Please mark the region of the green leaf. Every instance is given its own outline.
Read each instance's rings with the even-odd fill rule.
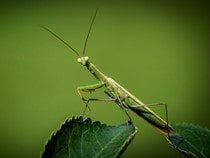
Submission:
[[[73,118],[71,120],[67,120],[55,134],[51,138],[45,146],[45,150],[42,155],[43,158],[72,158],[89,157],[87,158],[96,157],[115,157],[120,155],[126,148],[133,138],[137,130],[132,123],[127,123],[116,126],[109,126],[105,124],[101,124],[100,122],[92,122],[89,118],[84,121],[82,117]]]
[[[169,136],[169,140],[172,145],[182,153],[189,157],[193,157],[204,158],[210,157],[210,130],[206,128],[203,128],[197,125],[183,123],[181,124],[175,124],[171,126],[177,131],[173,134]]]

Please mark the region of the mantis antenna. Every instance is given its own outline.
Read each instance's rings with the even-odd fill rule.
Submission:
[[[85,40],[85,42],[83,50],[83,55],[82,53],[83,57],[85,54],[87,43],[89,37],[93,24],[95,20],[96,14],[97,16],[98,9],[96,9],[95,13],[92,20],[91,24],[89,28],[87,36]]]
[[[44,29],[50,33],[58,39],[63,43],[69,48],[79,57],[81,57],[81,56],[78,51],[77,51],[69,44],[56,34],[48,28],[44,26],[40,25],[40,27]],[[92,26],[94,22],[98,9],[96,9],[95,13],[92,20],[91,24],[89,28],[87,36],[85,40],[83,51],[82,55],[84,56],[87,44],[88,39],[92,28]]]
[[[77,52],[79,51],[77,51],[70,45],[57,35],[49,29],[46,27],[40,25],[40,27],[41,27],[52,34],[53,35],[62,42],[74,52],[77,56],[81,57],[79,53]]]

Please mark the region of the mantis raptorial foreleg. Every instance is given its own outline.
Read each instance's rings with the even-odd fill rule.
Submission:
[[[82,94],[82,90],[84,92],[91,92],[95,91],[95,90],[100,88],[104,86],[104,83],[100,82],[95,84],[90,85],[77,87],[77,91],[79,96],[84,103],[85,103],[87,109],[87,107],[88,107],[90,111],[90,108],[88,106],[88,101],[87,103],[88,99],[85,99]]]
[[[103,99],[93,98],[86,99],[86,97],[85,99],[82,93],[83,92],[91,92],[95,91],[95,90],[103,87],[104,85],[104,83],[100,82],[95,84],[85,86],[81,86],[77,88],[77,91],[81,99],[85,104],[86,106],[83,112],[83,116],[87,108],[90,110],[89,106],[89,102],[92,101],[114,101],[118,100],[120,102],[122,101],[118,98],[120,97],[114,98],[107,98]],[[121,102],[120,108],[121,107],[123,110],[123,108],[122,105],[123,106]],[[129,117],[130,119],[130,116]]]
[[[118,104],[120,108],[124,111],[130,120],[131,120],[131,118],[127,112],[124,108],[122,101],[119,95],[117,90],[114,92],[116,97],[106,98],[105,99],[91,98],[88,99],[84,98],[83,94],[82,96],[82,91],[85,92],[91,92],[95,91],[95,90],[103,87],[104,85],[104,83],[100,82],[99,83],[86,86],[81,86],[77,88],[77,91],[81,99],[85,104],[86,106],[83,112],[83,116],[87,108],[90,110],[89,106],[89,102],[92,101],[112,101],[116,102],[116,101],[120,104]]]
[[[101,82],[94,84],[85,86],[81,86],[77,88],[77,93],[78,91],[79,96],[84,103],[86,107],[85,108],[83,112],[83,116],[87,108],[90,110],[89,106],[89,102],[92,101],[115,101],[116,99],[109,98],[107,99],[102,99],[90,98],[88,99],[84,98],[83,94],[82,96],[82,92],[91,92],[95,91],[95,90],[103,87],[104,85],[104,83],[102,82]]]
[[[77,87],[77,91],[82,101],[86,102],[88,100],[84,98],[82,94],[82,90],[84,92],[91,92],[95,91],[95,90],[100,88],[104,86],[104,83],[100,82],[99,83],[90,85]]]

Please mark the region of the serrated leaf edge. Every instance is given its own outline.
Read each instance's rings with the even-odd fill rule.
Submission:
[[[50,136],[47,140],[44,145],[44,149],[41,154],[41,157],[43,157],[43,155],[48,147],[48,145],[49,145],[55,140],[58,135],[61,135],[58,133],[62,133],[65,128],[63,127],[68,123],[74,123],[76,122],[84,124],[98,124],[99,128],[102,128],[102,126],[108,127],[112,127],[112,125],[108,125],[104,123],[102,124],[98,121],[92,122],[91,118],[87,118],[84,120],[85,119],[81,116],[72,116],[72,117],[64,121],[59,128],[58,128],[53,132],[52,132]],[[117,157],[124,151],[123,149],[127,147],[134,137],[137,132],[137,128],[134,125],[134,131],[130,136],[129,134],[129,138],[125,141],[121,147],[121,150],[118,151],[115,156]],[[125,124],[120,124],[123,125],[127,125]]]

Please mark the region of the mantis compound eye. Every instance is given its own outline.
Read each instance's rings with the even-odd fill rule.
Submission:
[[[87,56],[83,56],[85,57],[81,57],[77,59],[77,63],[78,62],[83,65],[85,66],[87,62],[89,59]]]

